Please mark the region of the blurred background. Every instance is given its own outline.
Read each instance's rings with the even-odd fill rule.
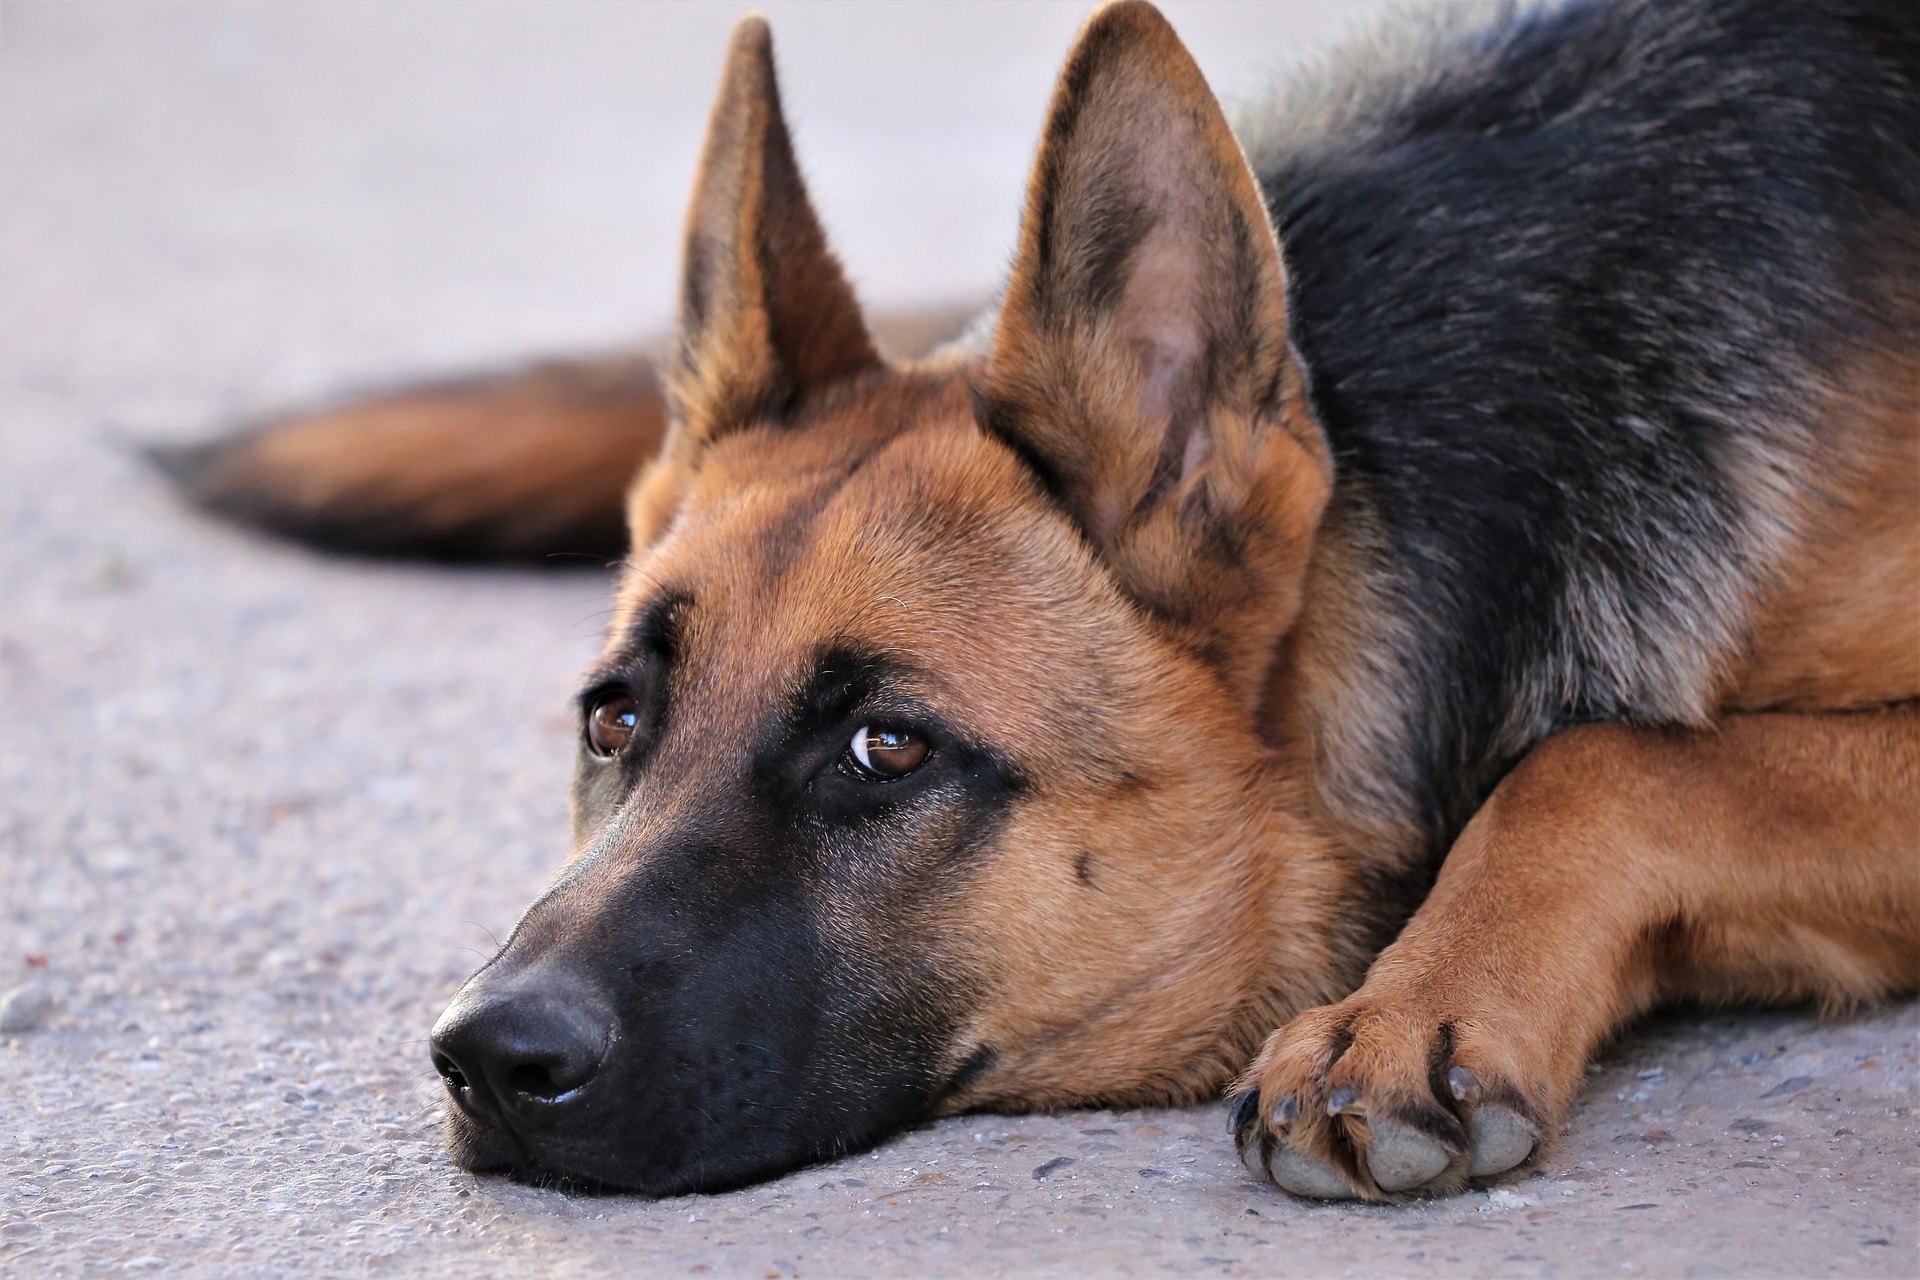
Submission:
[[[331,388],[338,378],[611,343],[659,329],[668,315],[679,221],[727,33],[744,3],[383,3],[281,0],[271,4],[8,4],[4,7],[5,341],[8,366],[89,380],[204,363],[249,402]],[[899,4],[775,0],[767,5],[801,160],[832,235],[870,306],[969,298],[991,289],[1011,248],[1026,165],[1054,75],[1088,6],[1080,0],[976,0]],[[1349,0],[1175,0],[1166,7],[1222,95],[1244,101],[1374,6]]]

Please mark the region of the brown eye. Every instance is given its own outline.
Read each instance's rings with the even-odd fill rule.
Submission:
[[[624,749],[631,741],[637,729],[637,705],[631,696],[624,694],[609,694],[598,699],[589,707],[586,717],[586,734],[590,748],[596,755],[611,756]]]
[[[848,754],[856,772],[876,780],[893,780],[910,774],[924,762],[930,753],[930,746],[925,739],[905,730],[862,726],[853,736],[849,745]]]

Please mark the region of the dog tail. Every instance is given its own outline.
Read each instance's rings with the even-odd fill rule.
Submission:
[[[512,372],[422,384],[298,413],[206,443],[150,449],[147,454],[192,504],[226,519],[326,550],[358,555],[451,561],[604,564],[623,555],[627,545],[624,504],[628,484],[663,441],[669,412],[655,360],[647,355],[544,362]],[[960,330],[973,311],[948,308],[901,314],[875,323],[876,335],[893,355],[915,357]]]
[[[657,447],[666,429],[665,399],[651,359],[630,357],[543,363],[516,372],[418,385],[290,416],[208,443],[149,451],[152,458],[193,504],[228,519],[317,547],[346,553],[459,561],[528,561],[576,555],[596,564],[623,554],[625,541],[622,505],[627,482]]]

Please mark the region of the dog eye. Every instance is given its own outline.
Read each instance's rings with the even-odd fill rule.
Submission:
[[[930,745],[925,739],[905,730],[862,726],[852,737],[846,756],[852,771],[861,776],[882,781],[898,779],[911,773],[923,764],[931,752]]]
[[[631,742],[637,727],[637,705],[632,696],[622,693],[604,695],[589,706],[586,715],[586,736],[590,748],[596,755],[609,756],[616,754]]]

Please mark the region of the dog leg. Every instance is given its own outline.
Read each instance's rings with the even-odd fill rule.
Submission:
[[[1547,740],[1505,779],[1452,848],[1430,897],[1349,998],[1302,1014],[1271,1037],[1248,1073],[1235,1121],[1242,1157],[1285,1189],[1309,1197],[1375,1199],[1459,1191],[1469,1178],[1499,1174],[1529,1161],[1549,1141],[1594,1049],[1609,1033],[1659,1001],[1678,998],[1814,1000],[1829,1009],[1920,987],[1920,707],[1854,714],[1737,716],[1704,733],[1592,724]]]

